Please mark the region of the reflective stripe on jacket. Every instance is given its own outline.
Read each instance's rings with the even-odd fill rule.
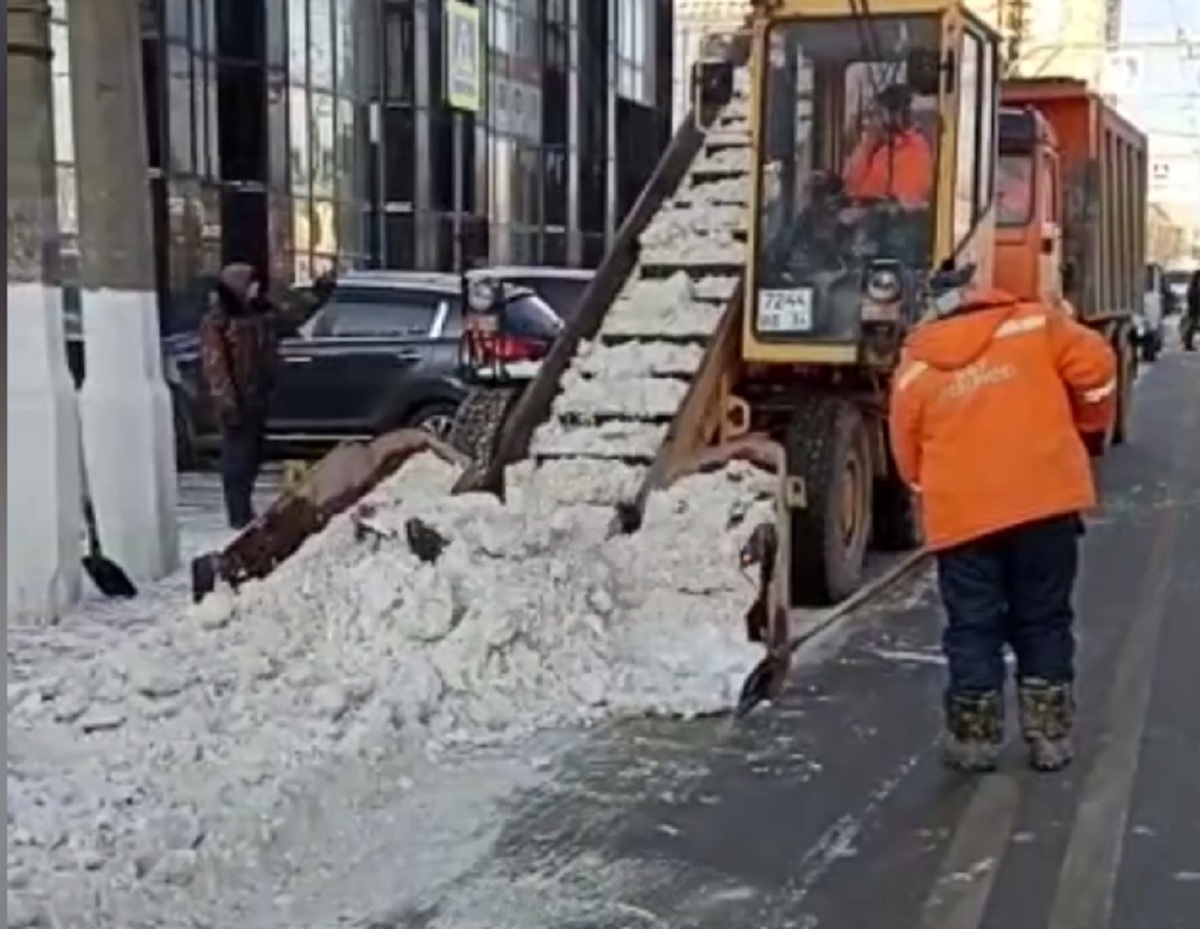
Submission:
[[[950,317],[927,324],[910,335],[893,385],[889,428],[897,466],[903,479],[920,490],[927,543],[934,550],[952,547],[1032,520],[1090,509],[1096,502],[1090,459],[1079,433],[1107,430],[1115,415],[1118,382],[1115,355],[1103,338],[1052,306],[1020,301],[1002,291],[982,293]]]

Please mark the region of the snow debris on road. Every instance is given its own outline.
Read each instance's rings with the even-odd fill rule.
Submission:
[[[360,842],[378,816],[357,808],[349,771],[370,782],[381,771],[415,770],[468,749],[482,753],[543,728],[592,722],[614,714],[696,714],[726,709],[761,650],[745,642],[741,617],[755,592],[737,568],[736,549],[757,522],[769,518],[773,480],[745,464],[690,478],[651,498],[638,534],[608,538],[612,507],[598,505],[571,479],[592,480],[589,470],[510,468],[508,506],[484,495],[448,496],[456,472],[434,456],[424,454],[371,495],[370,530],[364,533],[348,514],[336,519],[266,580],[212,594],[195,609],[164,602],[157,621],[108,630],[80,621],[77,628],[9,631],[8,900],[28,926],[53,917],[63,926],[221,926],[312,925],[298,901],[319,899],[332,908],[364,853]],[[449,541],[435,563],[420,562],[405,542],[405,523],[414,516]],[[497,795],[522,778],[511,772],[479,780]],[[455,868],[441,849],[427,879],[447,880]],[[298,816],[308,827],[300,847],[286,842]],[[394,801],[407,775],[396,774],[382,792]],[[346,906],[370,895],[346,889]]]

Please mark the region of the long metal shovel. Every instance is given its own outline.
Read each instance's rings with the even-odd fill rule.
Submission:
[[[103,554],[99,537],[94,507],[91,496],[81,433],[80,438],[80,469],[83,513],[87,534],[88,550],[82,559],[83,568],[94,584],[105,597],[127,599],[137,597],[138,590],[123,568]]]

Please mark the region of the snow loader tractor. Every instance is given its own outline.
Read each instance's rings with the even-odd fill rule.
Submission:
[[[921,544],[915,499],[894,471],[886,427],[889,387],[905,334],[921,320],[937,294],[991,282],[994,229],[992,199],[998,78],[996,33],[954,0],[831,0],[759,0],[753,14],[751,57],[754,166],[738,351],[722,408],[740,408],[749,433],[768,436],[783,447],[790,490],[786,520],[791,599],[795,605],[840,602],[860,588],[868,549],[904,550]]]

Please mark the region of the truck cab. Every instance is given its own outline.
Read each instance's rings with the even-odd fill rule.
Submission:
[[[1024,298],[1054,303],[1063,300],[1062,219],[1058,143],[1053,128],[1034,107],[1002,109],[999,115],[996,200],[996,236],[994,282],[999,288]]]
[[[1089,446],[1095,453],[1126,440],[1139,345],[1135,321],[1144,310],[1144,278],[1147,184],[1147,137],[1083,81],[1066,78],[1007,79],[1002,85],[997,152],[996,284],[1016,295],[1061,304],[1080,321],[1105,337],[1118,357],[1120,391],[1117,419],[1109,435],[1089,437]]]

